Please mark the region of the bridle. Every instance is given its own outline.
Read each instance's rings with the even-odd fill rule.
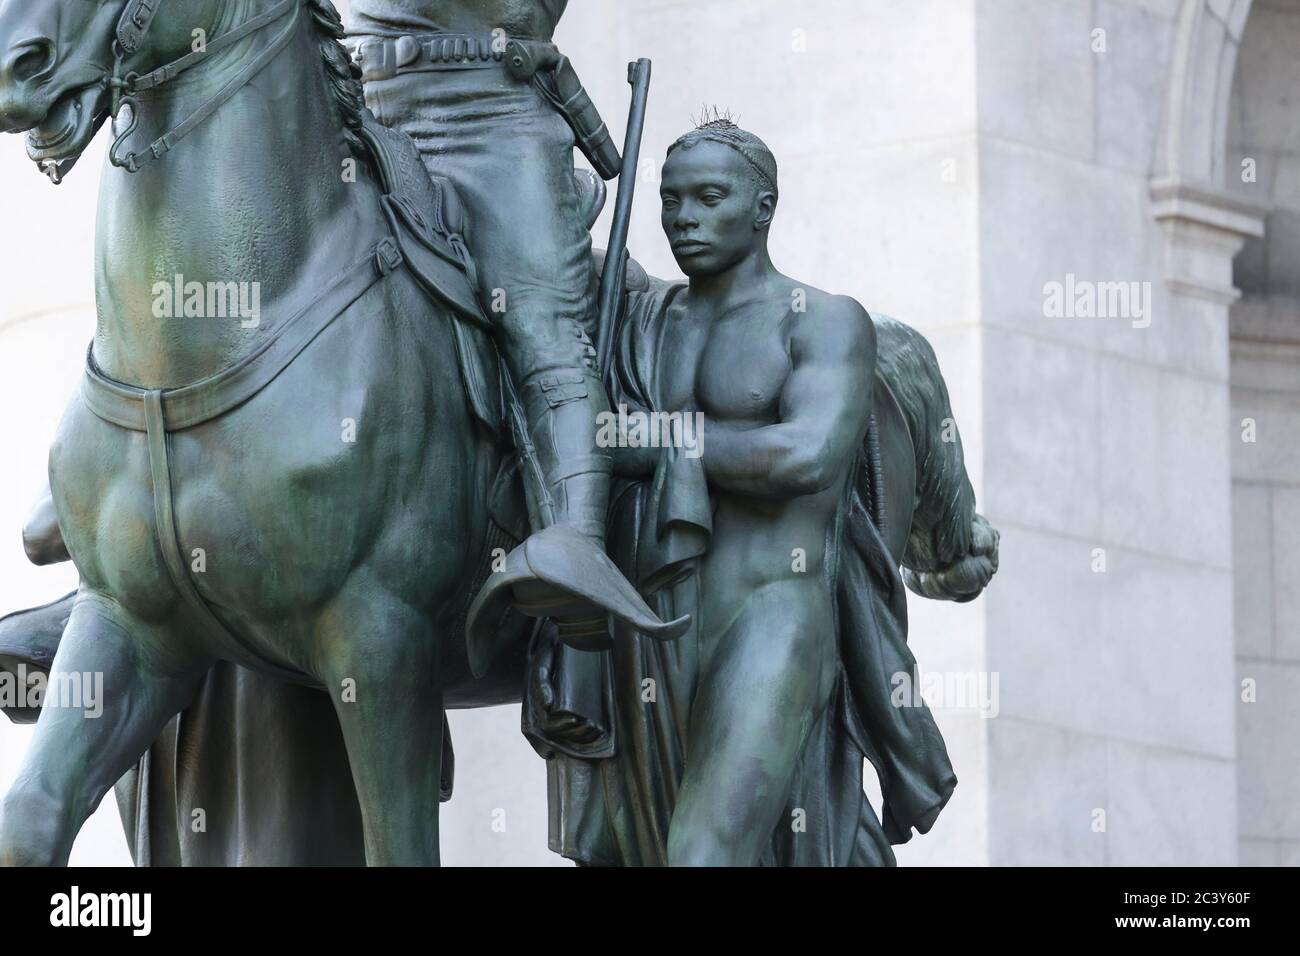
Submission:
[[[113,72],[102,81],[112,93],[110,113],[115,122],[123,106],[130,106],[130,122],[126,129],[116,136],[109,152],[110,163],[133,173],[167,153],[181,140],[208,119],[278,55],[292,38],[304,0],[282,0],[270,9],[211,41],[202,47],[144,75],[126,69],[126,61],[141,49],[163,0],[128,0],[115,31],[112,49],[114,59]],[[137,94],[156,89],[229,47],[289,15],[289,21],[266,48],[251,61],[216,94],[182,122],[157,139],[143,153],[122,152],[126,140],[138,126]]]

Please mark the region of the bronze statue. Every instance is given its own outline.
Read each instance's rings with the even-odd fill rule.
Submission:
[[[889,844],[929,826],[954,782],[928,713],[891,707],[878,678],[910,668],[901,580],[930,597],[974,598],[996,570],[996,535],[976,513],[957,443],[937,438],[951,411],[932,352],[908,327],[778,275],[766,255],[766,230],[776,206],[776,162],[758,140],[722,122],[704,126],[675,145],[664,182],[665,225],[690,287],[654,281],[628,263],[618,340],[594,341],[598,263],[587,236],[606,195],[600,178],[573,173],[571,148],[581,145],[600,177],[614,177],[624,161],[551,34],[567,0],[356,0],[355,65],[330,0],[128,0],[101,4],[0,0],[0,131],[28,132],[28,154],[57,183],[110,116],[114,141],[101,188],[96,270],[99,322],[82,383],[50,451],[51,490],[23,532],[34,562],[75,561],[83,583],[68,599],[0,618],[0,670],[105,675],[103,716],[47,699],[19,780],[0,806],[0,863],[63,863],[82,821],[114,784],[136,863],[437,863],[437,802],[450,796],[452,755],[443,710],[523,700],[525,731],[551,762],[555,849],[588,863],[889,863]],[[600,437],[613,409],[704,414],[703,442],[646,453]],[[861,793],[862,755],[876,762],[885,792],[883,832]],[[831,830],[811,839],[781,824],[788,810]],[[611,368],[594,361],[598,344],[615,349]]]
[[[492,631],[507,604],[556,621],[559,636],[582,646],[608,646],[607,616],[627,620],[643,632],[670,638],[684,630],[686,621],[661,624],[603,554],[611,459],[596,443],[596,419],[610,407],[596,367],[591,327],[596,279],[587,224],[571,157],[575,141],[605,180],[618,175],[622,163],[607,130],[569,63],[550,40],[568,0],[522,3],[497,0],[359,0],[354,9],[354,53],[362,68],[368,103],[380,121],[411,136],[431,174],[452,180],[473,224],[467,239],[476,262],[479,294],[495,327],[497,345],[504,360],[507,403],[517,421],[518,453],[534,536],[506,559],[504,573],[488,583],[489,591],[471,608],[469,626]]]
[[[692,865],[892,865],[891,845],[928,830],[956,784],[940,735],[925,707],[892,708],[890,676],[916,670],[906,643],[906,609],[898,565],[946,538],[942,570],[975,586],[932,595],[970,599],[996,570],[996,535],[976,543],[986,525],[975,512],[958,442],[945,454],[916,460],[908,422],[877,367],[878,328],[859,303],[784,276],[772,264],[766,243],[778,200],[777,162],[762,141],[723,118],[706,123],[672,144],[661,174],[662,224],[687,285],[651,281],[630,296],[616,364],[616,403],[642,415],[701,415],[699,447],[619,447],[615,470],[626,480],[616,493],[613,551],[628,575],[655,593],[660,615],[691,614],[693,630],[671,646],[648,643],[629,633],[611,651],[616,754],[599,762],[557,752],[553,757],[553,848],[589,864]],[[942,474],[940,529],[909,521],[915,507],[915,463]],[[939,428],[948,406],[941,380],[911,375],[920,428]],[[864,797],[861,778],[864,757],[876,764],[884,794],[883,827]],[[904,326],[885,319],[879,335],[894,356],[924,343]]]
[[[0,125],[29,130],[32,157],[63,176],[109,111],[116,111],[116,139],[102,187],[97,252],[99,323],[80,394],[70,405],[51,452],[50,471],[59,529],[83,579],[52,667],[55,672],[103,672],[108,695],[103,716],[93,721],[74,708],[44,707],[22,772],[0,814],[0,857],[7,862],[62,863],[85,816],[195,697],[218,661],[325,689],[342,728],[369,863],[436,863],[438,795],[447,789],[443,707],[455,684],[469,678],[460,631],[466,600],[488,565],[486,501],[497,453],[481,436],[499,425],[489,403],[495,354],[485,347],[491,326],[478,303],[472,262],[460,239],[464,214],[450,185],[427,177],[409,141],[368,118],[335,10],[326,0],[100,4],[6,2],[0,8],[0,38],[24,51],[4,83]],[[177,277],[206,288],[236,279],[259,284],[264,312],[255,324],[226,317],[156,318],[157,285]],[[207,31],[206,53],[191,49],[195,26]],[[223,108],[243,92],[259,109]],[[242,143],[240,163],[228,160],[231,143]]]

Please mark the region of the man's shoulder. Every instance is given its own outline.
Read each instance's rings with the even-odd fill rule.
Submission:
[[[817,307],[826,316],[837,319],[869,323],[871,318],[864,306],[851,296],[840,294],[822,293]]]
[[[850,296],[833,293],[818,288],[810,284],[786,277],[780,286],[783,288],[788,286],[788,295],[792,304],[791,311],[797,315],[807,315],[815,318],[825,316],[842,319],[864,319],[868,317],[865,308],[855,299]]]
[[[849,345],[859,340],[874,341],[875,329],[870,315],[858,301],[850,296],[830,293],[807,286],[797,286],[792,298],[796,300],[791,312],[790,333],[796,338],[814,338],[820,341],[828,341],[842,345]],[[804,294],[801,310],[798,300],[801,289]]]

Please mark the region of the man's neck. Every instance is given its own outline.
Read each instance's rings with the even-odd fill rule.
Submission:
[[[693,300],[716,314],[723,312],[756,298],[761,298],[769,285],[778,275],[765,244],[734,265],[713,275],[692,277],[689,284],[690,293]]]

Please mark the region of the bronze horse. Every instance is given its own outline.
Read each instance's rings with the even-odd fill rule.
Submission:
[[[31,131],[29,153],[56,177],[63,175],[111,110],[118,135],[101,187],[96,256],[98,323],[81,394],[69,406],[50,452],[50,474],[59,527],[82,580],[52,667],[56,673],[102,673],[107,697],[102,718],[88,719],[77,708],[45,706],[29,754],[0,817],[0,858],[12,863],[63,863],[85,818],[194,695],[219,660],[326,689],[334,702],[361,811],[367,861],[373,864],[436,864],[445,697],[468,674],[458,622],[487,538],[486,500],[492,462],[479,443],[456,324],[477,312],[452,194],[424,176],[407,143],[366,120],[336,11],[325,0],[200,0],[124,4],[6,0],[0,7],[0,35],[10,45],[0,89],[0,127]],[[157,317],[161,300],[176,290],[225,288],[233,278],[257,287],[264,315]],[[206,63],[192,51],[194,25],[207,30]]]
[[[437,806],[448,776],[444,708],[520,700],[530,628],[516,619],[494,673],[475,682],[467,663],[462,622],[495,547],[509,547],[518,529],[489,516],[491,501],[520,495],[505,475],[494,354],[486,338],[453,188],[427,177],[412,146],[369,118],[329,0],[139,0],[97,3],[0,1],[0,130],[29,133],[29,154],[58,182],[111,113],[116,138],[101,186],[96,257],[98,324],[81,393],[69,406],[49,456],[53,508],[38,515],[28,537],[43,561],[70,555],[83,580],[74,599],[8,622],[44,630],[53,659],[29,656],[56,674],[102,673],[106,692],[102,717],[46,702],[18,780],[0,807],[0,863],[63,864],[86,817],[124,773],[142,813],[143,753],[180,762],[180,736],[163,728],[211,717],[213,700],[256,699],[275,720],[275,700],[318,701],[314,715],[337,726],[264,727],[287,756],[315,747],[322,752],[315,778],[332,784],[300,817],[346,829],[357,821],[370,864],[435,864],[438,860]],[[873,449],[892,550],[930,581],[927,596],[973,597],[996,565],[996,537],[967,554],[939,556],[929,544],[946,511],[917,497],[933,470],[948,467],[950,485],[965,485],[959,452],[934,444],[948,401],[936,369],[909,403],[893,401],[884,362]],[[265,314],[157,316],[167,296],[188,310],[191,289],[228,291],[235,279],[256,286]],[[305,825],[276,862],[313,862]],[[241,764],[239,742],[211,750],[222,774]],[[899,355],[915,356],[919,335],[895,336]],[[20,656],[5,648],[0,620],[0,666]]]

